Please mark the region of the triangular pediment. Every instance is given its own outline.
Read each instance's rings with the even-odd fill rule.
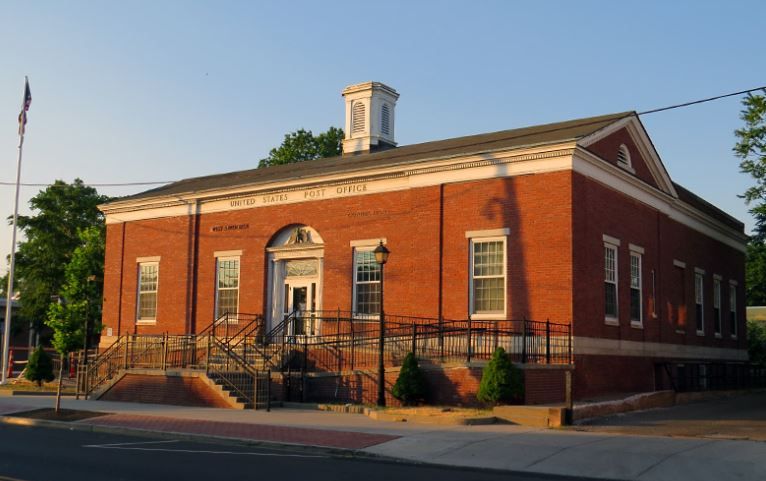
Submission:
[[[678,197],[675,187],[661,159],[637,114],[633,114],[618,120],[579,140],[577,145],[594,153],[607,162],[619,165],[618,152],[621,146],[629,148],[632,166],[625,170],[660,190],[676,198]]]

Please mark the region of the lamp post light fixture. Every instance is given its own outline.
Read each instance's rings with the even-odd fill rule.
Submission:
[[[384,357],[385,335],[384,289],[384,267],[388,259],[390,252],[384,245],[382,239],[379,245],[373,251],[376,263],[380,266],[380,306],[379,310],[380,318],[379,341],[378,378],[378,388],[377,405],[382,407],[386,405],[385,398],[385,378]]]

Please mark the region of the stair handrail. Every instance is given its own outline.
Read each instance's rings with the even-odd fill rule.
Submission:
[[[119,370],[120,363],[115,370],[113,360],[118,355],[122,356],[123,354],[119,349],[125,345],[127,336],[119,336],[117,340],[88,364],[82,366],[78,364],[78,370],[85,369],[83,377],[83,393],[86,398],[98,387],[104,383],[109,381]],[[98,376],[100,368],[107,363],[109,363],[106,372],[103,376]]]

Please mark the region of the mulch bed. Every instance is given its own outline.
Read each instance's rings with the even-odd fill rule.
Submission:
[[[10,414],[8,416],[36,419],[70,422],[102,416],[110,414],[110,413],[95,412],[69,409],[60,409],[58,414],[55,412],[54,408],[41,408],[43,409],[38,409]]]

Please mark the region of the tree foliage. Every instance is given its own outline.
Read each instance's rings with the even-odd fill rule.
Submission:
[[[412,405],[424,400],[427,393],[427,387],[424,374],[420,368],[417,360],[414,354],[411,352],[407,354],[404,360],[395,384],[392,389],[392,395],[396,398],[403,402],[404,405]]]
[[[24,375],[29,381],[36,382],[38,386],[41,386],[43,382],[51,382],[54,378],[53,369],[53,365],[51,357],[40,345],[32,353],[29,358]]]
[[[749,320],[747,323],[748,352],[751,362],[765,366],[766,366],[766,323]]]
[[[104,229],[100,226],[93,226],[80,231],[78,237],[80,245],[75,248],[70,261],[65,268],[65,281],[61,290],[63,302],[51,304],[48,311],[46,323],[53,331],[52,346],[64,357],[69,353],[78,349],[82,346],[85,334],[85,319],[90,321],[89,337],[95,332],[100,332],[100,314],[103,285],[104,253]]]
[[[331,127],[326,131],[315,136],[311,131],[302,129],[286,134],[282,143],[279,147],[271,149],[267,158],[261,159],[258,168],[299,162],[321,158],[342,155],[342,142],[344,135],[342,128]]]
[[[108,197],[101,195],[93,188],[85,185],[79,178],[71,184],[58,180],[39,193],[28,202],[33,212],[32,216],[18,216],[18,225],[26,239],[19,243],[16,256],[15,289],[20,293],[22,318],[31,319],[36,330],[41,327],[46,317],[52,297],[61,295],[61,290],[65,280],[65,268],[72,258],[73,252],[81,243],[79,232],[94,226],[103,225],[103,217],[96,205],[109,201]]]
[[[524,389],[522,374],[520,370],[513,365],[505,351],[502,347],[498,347],[493,354],[491,359],[487,366],[484,368],[477,397],[480,402],[491,404],[497,404],[503,402],[509,403],[521,397]]]
[[[735,131],[738,141],[734,148],[735,154],[741,159],[740,166],[741,171],[750,175],[755,181],[755,185],[746,190],[743,196],[747,204],[751,206],[751,211],[756,217],[757,232],[760,237],[764,237],[764,232],[766,217],[766,88],[759,94],[748,94],[742,101],[744,107],[740,115],[741,120],[745,123],[744,127]]]

